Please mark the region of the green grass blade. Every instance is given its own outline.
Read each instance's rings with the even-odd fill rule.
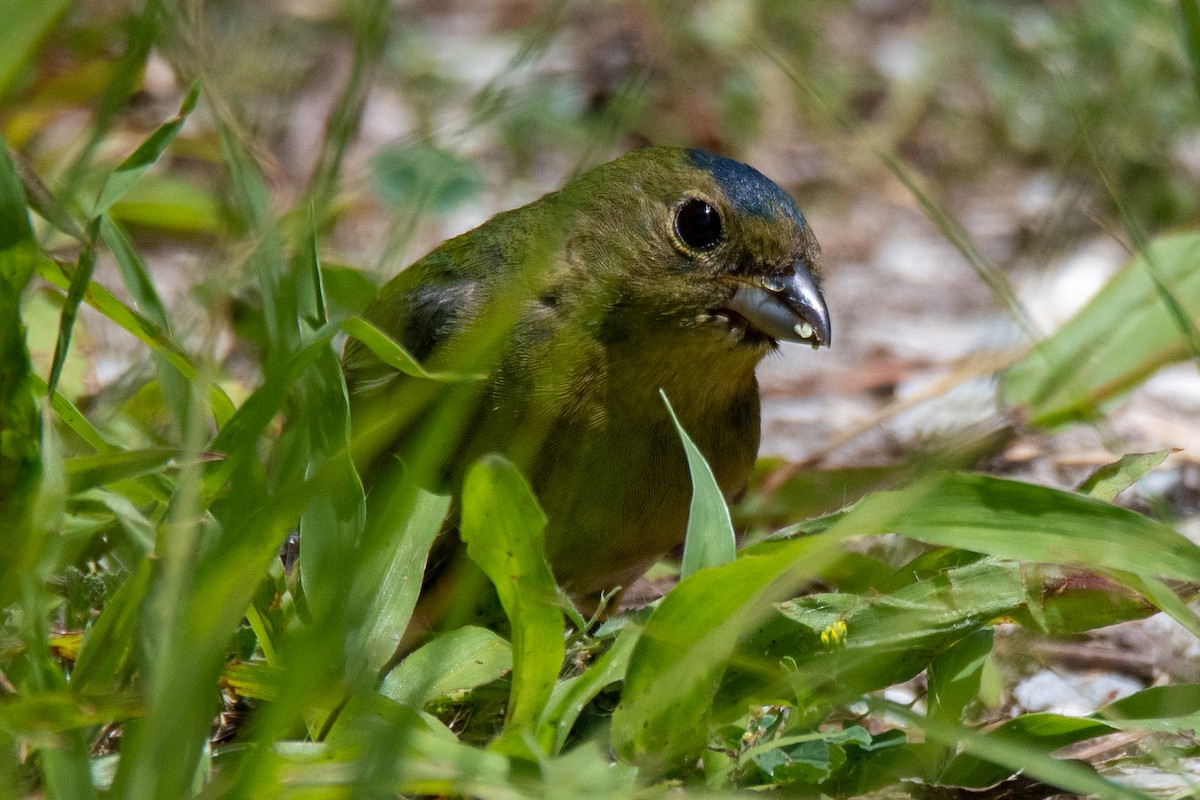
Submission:
[[[20,299],[34,272],[36,260],[40,257],[21,188],[4,142],[0,139],[0,362],[5,366],[0,371],[0,429],[3,433],[3,448],[0,453],[0,510],[11,523],[24,517],[23,509],[33,493],[39,469],[38,443],[40,436],[40,419],[33,397],[32,375],[22,319]],[[0,567],[0,577],[6,577],[7,569]]]
[[[1038,332],[1030,316],[1016,295],[1004,274],[988,259],[967,230],[944,205],[939,203],[919,184],[915,171],[908,168],[899,157],[870,138],[863,124],[850,114],[848,110],[831,100],[821,86],[793,65],[787,54],[757,40],[754,45],[769,59],[776,64],[796,87],[815,100],[840,126],[854,135],[872,152],[910,193],[929,219],[959,252],[979,278],[992,293],[1001,308],[1005,309],[1024,334],[1031,340],[1038,339]]]
[[[327,121],[321,149],[306,192],[309,202],[302,205],[308,208],[315,206],[315,220],[321,222],[326,215],[328,206],[335,194],[344,157],[357,131],[373,82],[376,67],[385,50],[392,6],[388,0],[365,0],[354,5],[352,17],[355,27],[350,72],[345,85]]]
[[[56,392],[58,382],[65,364],[75,322],[80,304],[90,283],[97,256],[93,243],[98,227],[98,218],[89,227],[85,242],[80,251],[78,263],[72,275],[61,313],[57,340],[47,384],[49,393]]]
[[[370,349],[372,353],[386,364],[408,375],[435,381],[453,382],[479,380],[484,376],[475,374],[439,373],[429,372],[402,346],[373,324],[358,316],[348,318],[341,323],[341,329],[348,335],[360,341]]]
[[[178,465],[177,460],[183,452],[175,448],[153,448],[149,449],[108,452],[70,458],[65,464],[70,490],[78,493],[94,487],[108,485],[124,480],[158,472]]]
[[[196,80],[189,89],[182,102],[179,112],[156,130],[126,158],[106,180],[102,186],[91,213],[95,216],[104,214],[152,167],[176,136],[198,101],[201,84]]]
[[[152,575],[152,562],[144,559],[109,598],[102,612],[86,634],[72,674],[71,688],[80,695],[119,688],[121,676],[128,672],[138,639],[139,627],[142,623],[140,611],[149,589]]]
[[[165,358],[189,383],[198,380],[198,371],[191,359],[166,331],[118,299],[102,286],[94,282],[89,282],[83,299],[92,307]],[[72,273],[59,263],[47,258],[41,258],[36,261],[38,275],[51,284],[63,289],[69,289],[72,282]],[[234,406],[228,396],[218,387],[214,385],[208,391],[209,404],[218,425],[224,425],[233,416]]]
[[[287,396],[294,383],[299,380],[305,371],[328,351],[329,341],[337,329],[328,325],[314,340],[271,373],[224,423],[208,447],[211,451],[229,454],[229,458],[213,467],[205,479],[205,496],[214,496],[223,484],[240,466],[241,460],[258,458],[251,444],[257,441],[278,413],[283,410]]]
[[[678,434],[685,451],[693,488],[681,568],[681,577],[687,577],[702,568],[716,566],[732,561],[736,551],[736,540],[728,507],[710,467],[679,421],[665,393],[660,389],[660,394]]]
[[[109,249],[117,263],[125,286],[137,307],[168,336],[173,336],[171,321],[164,304],[155,287],[146,265],[121,227],[108,215],[102,215],[100,226],[100,236]],[[187,380],[162,353],[154,352],[156,369],[165,404],[172,412],[177,432],[182,436],[188,414],[187,406],[190,396]]]
[[[58,200],[33,169],[19,153],[13,153],[13,163],[19,176],[31,209],[36,212],[61,232],[81,242],[85,241],[85,234],[66,207]]]
[[[122,276],[123,281],[135,304],[145,316],[169,334],[171,330],[171,322],[164,303],[159,295],[147,268],[128,237],[118,224],[105,215],[101,220],[99,228],[99,236],[113,255]]]
[[[1127,788],[1100,776],[1091,767],[1049,756],[1049,747],[1034,746],[1002,736],[978,733],[961,726],[923,717],[903,706],[880,699],[871,698],[867,701],[874,710],[896,716],[907,724],[921,728],[929,740],[936,741],[947,747],[960,747],[966,756],[999,765],[1009,774],[1020,772],[1071,794],[1093,796],[1107,800],[1150,800],[1150,796]],[[1094,721],[1040,714],[1022,717],[1031,728],[1040,722],[1048,723],[1053,736],[1060,731],[1063,739],[1079,736],[1081,740],[1111,730]],[[952,773],[942,779],[952,785],[958,775]]]
[[[232,205],[256,246],[246,265],[261,295],[266,341],[266,367],[272,368],[276,360],[286,357],[296,349],[300,341],[297,300],[286,288],[287,279],[285,241],[274,213],[269,192],[260,168],[248,144],[241,139],[231,124],[223,121],[220,127],[221,149],[229,174]]]
[[[107,440],[73,404],[60,394],[56,392],[51,398],[50,403],[52,409],[58,416],[61,421],[85,442],[99,453],[113,452],[119,449]],[[34,392],[39,396],[46,396],[49,387],[40,376],[32,375],[31,384]]]
[[[1030,424],[1046,426],[1093,417],[1098,409],[1167,364],[1186,358],[1195,350],[1196,326],[1200,316],[1200,232],[1186,232],[1159,237],[1133,259],[1074,317],[1001,375],[1000,394],[1003,403],[1025,415]]]
[[[155,46],[161,7],[160,0],[145,0],[140,11],[127,18],[125,26],[125,51],[115,65],[110,79],[99,94],[95,103],[94,119],[90,127],[88,140],[79,150],[66,170],[62,186],[62,196],[73,199],[75,190],[87,170],[91,167],[94,154],[104,141],[121,113],[127,109],[130,97],[135,93],[144,77],[148,55]]]

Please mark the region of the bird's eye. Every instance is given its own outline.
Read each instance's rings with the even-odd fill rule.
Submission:
[[[676,234],[683,243],[689,247],[700,250],[706,250],[714,247],[722,240],[722,225],[719,213],[710,203],[697,198],[689,198],[677,208],[674,222]]]

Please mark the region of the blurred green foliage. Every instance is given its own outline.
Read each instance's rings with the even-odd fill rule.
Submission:
[[[1073,183],[1106,225],[1124,224],[1142,251],[1070,325],[1025,353],[998,381],[1018,423],[1057,425],[1101,418],[1111,402],[1166,362],[1197,357],[1198,255],[1194,231],[1147,239],[1197,216],[1196,174],[1185,153],[1200,129],[1200,17],[1194,2],[784,2],[427,3],[345,2],[0,2],[0,200],[0,511],[7,526],[0,572],[0,797],[338,797],[413,794],[507,798],[705,796],[746,789],[852,796],[921,781],[931,790],[987,786],[1019,772],[1056,790],[1126,798],[1144,795],[1052,754],[1057,747],[1126,729],[1159,735],[1152,754],[1164,774],[1195,754],[1196,686],[1155,686],[1082,719],[1029,714],[987,731],[986,692],[998,619],[1061,636],[1165,610],[1195,635],[1200,622],[1186,604],[1200,578],[1200,551],[1165,522],[1109,503],[1164,455],[1125,458],[1074,493],[940,468],[974,463],[995,441],[966,446],[956,462],[919,453],[898,465],[790,475],[768,465],[737,518],[762,540],[729,562],[724,504],[698,479],[692,552],[713,548],[662,602],[596,624],[557,604],[536,544],[542,513],[511,464],[482,461],[462,502],[475,558],[496,586],[509,621],[496,632],[466,625],[404,657],[392,657],[416,601],[418,573],[448,503],[399,475],[372,513],[350,461],[338,339],[351,334],[417,375],[421,366],[357,317],[378,279],[460,224],[549,190],[575,171],[642,142],[682,143],[727,152],[804,150],[839,164],[789,188],[820,196],[876,190],[892,173],[946,189],[1004,163]],[[1003,275],[982,260],[947,208],[906,180],[917,201],[1005,301]],[[929,695],[908,709],[883,700],[882,689],[925,672]],[[900,534],[905,546],[850,548],[851,540]],[[302,544],[297,567],[288,548],[297,529]]]

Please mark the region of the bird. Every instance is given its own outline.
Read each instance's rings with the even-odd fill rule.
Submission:
[[[660,390],[709,464],[727,502],[737,498],[746,487],[760,445],[760,398],[755,367],[784,342],[828,347],[832,338],[818,241],[792,198],[774,182],[745,163],[697,149],[655,146],[631,151],[572,179],[562,188],[520,208],[499,213],[467,233],[448,240],[385,283],[362,314],[430,371],[462,378],[438,381],[405,374],[387,365],[358,339],[349,339],[343,357],[357,459],[368,487],[381,466],[401,462],[427,482],[457,490],[469,465],[486,454],[500,453],[521,468],[545,513],[544,552],[559,586],[578,600],[629,586],[684,540],[692,488],[685,453]]]

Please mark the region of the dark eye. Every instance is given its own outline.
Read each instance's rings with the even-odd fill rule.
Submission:
[[[701,199],[691,198],[682,203],[676,210],[675,221],[675,230],[680,240],[689,247],[701,250],[706,250],[716,246],[722,240],[722,226],[719,214],[713,206]]]

